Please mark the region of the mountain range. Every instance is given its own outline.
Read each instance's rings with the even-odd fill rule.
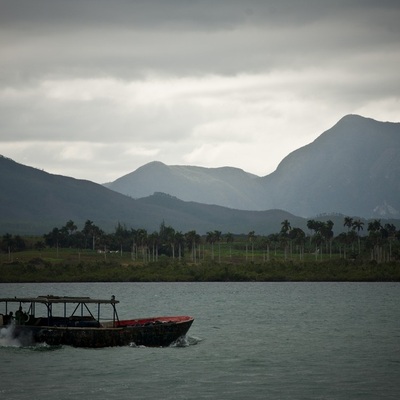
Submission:
[[[296,226],[306,228],[306,221],[283,210],[253,211],[236,210],[224,207],[184,201],[163,193],[156,193],[150,196],[136,200],[89,181],[51,174],[31,167],[25,166],[0,155],[0,234],[41,234],[49,232],[55,227],[61,228],[69,220],[73,220],[79,229],[83,228],[85,221],[89,219],[106,232],[113,232],[119,223],[133,229],[144,228],[150,232],[158,230],[162,222],[171,226],[178,231],[187,232],[194,229],[201,234],[215,230],[223,232],[246,233],[255,230],[259,235],[279,232],[283,220],[288,219]]]
[[[247,233],[253,230],[259,235],[279,232],[283,220],[288,219],[292,225],[306,230],[307,219],[333,219],[336,233],[343,229],[343,215],[367,218],[400,218],[400,124],[380,122],[354,115],[349,115],[340,120],[335,126],[325,132],[312,143],[293,152],[284,159],[273,173],[264,177],[259,177],[236,168],[205,168],[190,166],[168,166],[159,162],[150,163],[125,176],[103,186],[89,181],[52,174],[20,164],[8,158],[0,156],[0,233],[41,234],[62,226],[71,218],[81,229],[87,218],[106,231],[112,231],[119,222],[135,229],[144,228],[150,231],[157,230],[162,222],[184,232],[195,230],[202,233],[212,230],[236,233]],[[316,214],[328,214],[320,217]]]
[[[157,192],[164,192],[186,201],[193,201],[244,210],[254,210],[283,209],[298,216],[307,217],[322,213],[334,212],[368,218],[375,217],[400,217],[400,123],[385,123],[354,115],[348,115],[310,144],[291,153],[280,163],[274,172],[262,178],[233,167],[213,168],[205,168],[193,166],[168,166],[160,162],[152,162],[104,186],[137,199]]]

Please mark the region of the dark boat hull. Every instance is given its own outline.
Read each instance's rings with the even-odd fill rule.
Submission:
[[[89,347],[94,348],[133,345],[151,347],[164,347],[168,346],[186,334],[193,322],[192,318],[187,317],[180,320],[173,320],[181,317],[172,317],[168,319],[163,320],[155,319],[119,321],[117,327],[68,327],[46,326],[27,326],[25,325],[15,326],[14,333],[15,338],[20,340],[22,344],[46,343],[53,346],[66,345],[77,347]],[[147,321],[142,323],[139,321]]]

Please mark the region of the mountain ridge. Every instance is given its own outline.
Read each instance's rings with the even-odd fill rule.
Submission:
[[[271,210],[260,212],[237,210],[194,202],[185,202],[169,195],[158,193],[148,197],[136,200],[89,181],[51,174],[38,169],[20,164],[4,156],[0,156],[0,234],[43,234],[50,231],[55,227],[62,227],[69,219],[82,228],[86,220],[91,220],[99,227],[107,232],[113,231],[119,223],[133,229],[143,228],[149,231],[158,231],[162,222],[184,232],[195,230],[202,235],[208,231],[219,230],[223,232],[244,233],[256,229],[259,234],[267,234],[279,231],[282,219],[289,218],[304,227],[306,221],[281,210]]]
[[[169,166],[159,161],[153,161],[122,177],[110,183],[103,185],[108,188],[135,198],[147,197],[155,192],[162,192],[170,194],[185,201],[190,201],[194,200],[201,203],[222,205],[230,208],[245,209],[247,205],[252,204],[255,209],[258,205],[249,193],[254,192],[260,192],[260,188],[257,182],[258,176],[246,172],[238,168],[232,167],[209,168],[196,166],[176,165]],[[174,193],[169,192],[171,187],[175,187]]]
[[[381,122],[355,115],[347,115],[331,128],[323,133],[310,144],[294,151],[281,162],[275,172],[263,178],[267,190],[273,190],[275,199],[283,208],[297,215],[312,215],[328,211],[346,214],[358,214],[364,217],[374,217],[374,209],[385,203],[390,204],[399,216],[400,206],[400,123]]]
[[[148,196],[155,192],[165,192],[186,201],[194,200],[208,204],[214,204],[237,209],[255,210],[259,211],[274,208],[282,208],[293,214],[306,217],[326,212],[338,212],[344,214],[358,214],[366,218],[378,216],[375,211],[387,203],[386,212],[388,217],[400,217],[400,123],[381,122],[353,114],[343,117],[332,127],[320,135],[312,142],[292,152],[280,162],[275,171],[268,175],[260,177],[233,167],[210,168],[187,166],[168,166],[160,162],[151,162],[105,186],[135,198]],[[193,183],[192,177],[201,171],[202,178]]]
[[[279,232],[283,219],[289,219],[291,224],[306,230],[307,218],[335,220],[335,230],[343,229],[343,217],[399,219],[400,198],[400,123],[383,123],[357,116],[346,116],[308,145],[296,150],[282,160],[274,172],[262,178],[233,167],[212,168],[183,166],[167,166],[160,162],[153,162],[139,168],[142,182],[147,183],[155,179],[155,173],[149,175],[149,169],[159,173],[168,190],[174,179],[193,198],[184,200],[173,194],[162,194],[156,189],[150,195],[136,199],[101,185],[85,180],[51,174],[35,168],[22,165],[4,156],[0,156],[0,232],[5,233],[43,233],[70,220],[82,225],[89,219],[106,231],[113,231],[119,222],[135,229],[144,228],[154,232],[163,221],[181,231],[197,230],[200,234],[215,229],[223,232],[244,233],[254,230],[260,235]],[[217,204],[218,199],[229,200],[233,198],[237,203],[249,205],[251,201],[262,210],[244,210],[236,207]],[[201,202],[201,198],[212,199],[214,205]],[[204,187],[211,187],[213,196]],[[135,170],[131,176],[138,177]],[[182,185],[182,176],[186,183]]]

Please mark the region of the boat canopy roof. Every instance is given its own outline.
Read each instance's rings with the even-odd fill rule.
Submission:
[[[89,297],[69,297],[61,296],[45,295],[47,296],[29,297],[20,297],[0,298],[0,302],[4,302],[25,303],[41,303],[45,304],[60,303],[71,303],[102,304],[116,304],[120,302],[117,300],[115,300],[115,296],[113,296],[109,299],[93,299]]]

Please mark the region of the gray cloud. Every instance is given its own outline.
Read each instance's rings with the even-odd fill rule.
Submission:
[[[316,63],[325,63],[331,60],[383,46],[389,51],[391,46],[398,52],[400,29],[398,25],[399,7],[395,2],[380,2],[378,8],[375,2],[364,1],[362,7],[358,1],[212,1],[87,1],[3,1],[0,23],[2,36],[3,73],[22,79],[27,76],[60,75],[102,76],[115,75],[130,79],[145,74],[149,71],[187,75],[208,73],[233,74],[246,70],[256,72],[285,67],[295,68]]]
[[[105,182],[155,159],[172,164],[190,163],[207,166],[234,165],[259,174],[269,173],[287,153],[309,142],[347,113],[364,113],[372,118],[399,120],[398,110],[400,87],[398,68],[400,61],[400,7],[397,1],[389,1],[253,0],[242,1],[148,0],[144,1],[72,0],[0,0],[0,142],[5,155],[44,169]]]

